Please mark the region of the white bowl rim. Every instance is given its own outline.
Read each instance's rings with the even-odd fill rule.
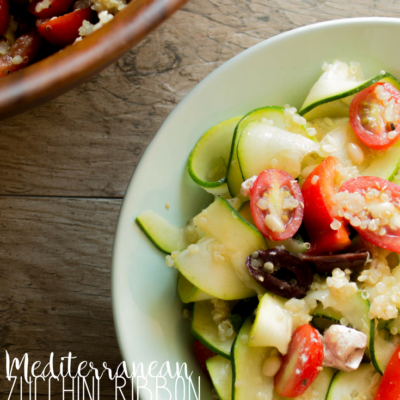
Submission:
[[[116,250],[119,235],[121,234],[121,220],[125,213],[125,209],[127,205],[126,199],[129,193],[134,190],[135,182],[135,177],[141,174],[141,166],[145,164],[144,160],[146,160],[152,148],[156,146],[157,140],[160,138],[159,133],[168,122],[171,119],[179,112],[182,105],[189,98],[196,95],[197,91],[216,74],[219,74],[243,57],[247,57],[251,53],[257,51],[262,47],[305,31],[310,31],[319,29],[322,27],[330,27],[338,25],[349,25],[378,24],[383,23],[387,24],[400,25],[400,18],[392,17],[358,17],[354,18],[346,18],[321,22],[304,26],[288,31],[279,34],[265,40],[243,51],[230,59],[213,71],[194,87],[179,103],[172,111],[164,121],[143,153],[137,165],[128,185],[121,207],[115,232],[112,254],[111,283],[111,293],[114,322],[117,338],[123,361],[127,361],[125,355],[127,353],[126,344],[123,339],[121,330],[119,328],[123,322],[118,319],[117,310],[123,299],[118,296],[117,284],[115,276],[118,266],[116,260]]]

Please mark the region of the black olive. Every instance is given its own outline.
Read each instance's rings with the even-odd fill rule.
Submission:
[[[316,272],[329,273],[333,271],[336,268],[343,270],[347,269],[352,270],[362,267],[365,265],[370,256],[369,251],[362,251],[362,252],[339,254],[326,255],[316,256],[303,254],[299,254],[299,256],[303,261],[307,262],[312,269]]]
[[[313,278],[313,274],[311,269],[308,264],[293,254],[281,248],[273,248],[265,251],[261,250],[257,252],[258,257],[252,257],[257,254],[253,254],[247,258],[246,264],[250,273],[259,284],[269,291],[288,299],[293,298],[301,299],[305,296],[309,286],[312,282]]]
[[[235,330],[235,332],[239,332],[240,328],[247,317],[254,312],[257,307],[259,302],[257,297],[254,297],[246,299],[240,300],[233,308],[230,315],[230,318]]]
[[[392,123],[390,123],[390,124],[392,131],[395,130],[395,125]]]

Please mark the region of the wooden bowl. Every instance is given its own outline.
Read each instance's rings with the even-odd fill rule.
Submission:
[[[20,113],[52,99],[62,94],[90,78],[111,64],[136,44],[186,2],[188,0],[133,0],[111,21],[99,30],[91,34],[80,41],[22,70],[11,75],[0,79],[0,120]]]

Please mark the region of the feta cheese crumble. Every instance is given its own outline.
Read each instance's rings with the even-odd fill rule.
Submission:
[[[336,368],[345,371],[352,371],[357,369],[361,362],[367,345],[367,335],[359,331],[340,325],[332,325],[324,334],[323,339],[325,354],[323,364],[324,366]]]

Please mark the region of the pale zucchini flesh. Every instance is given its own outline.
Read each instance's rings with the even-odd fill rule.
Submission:
[[[237,211],[235,211],[227,201],[218,196],[211,205],[194,218],[194,222],[198,226],[200,230],[222,242],[229,250],[235,251],[239,250],[249,256],[253,251],[268,248],[263,236],[256,228],[243,219]]]
[[[268,107],[263,107],[253,110],[247,114],[240,120],[235,129],[231,147],[230,158],[228,166],[227,179],[229,190],[232,196],[233,197],[237,196],[240,192],[241,183],[243,182],[242,172],[238,160],[237,148],[239,140],[243,130],[249,123],[256,122],[261,122],[263,118],[274,121],[274,126],[275,126],[284,130],[287,126],[284,120],[284,113],[283,115],[284,108],[275,106],[266,106]],[[307,135],[305,127],[299,127],[299,131],[302,131],[306,135]]]
[[[273,378],[268,378],[262,374],[262,366],[266,358],[271,354],[272,348],[262,347],[257,348],[248,346],[248,339],[250,334],[252,323],[252,317],[248,317],[242,326],[233,345],[232,354],[232,374],[233,378],[232,391],[232,400],[247,400],[260,398],[272,399],[273,393]]]
[[[217,124],[206,132],[199,140],[193,149],[188,160],[188,171],[190,176],[196,183],[207,191],[215,195],[224,196],[229,196],[229,192],[226,180],[227,166],[229,161],[230,149],[235,128],[237,124],[242,117],[235,117]]]
[[[271,293],[265,293],[261,300],[256,312],[256,317],[250,333],[249,346],[254,347],[276,347],[281,354],[286,354],[288,349],[292,334],[292,317],[284,307],[285,303],[287,300]]]
[[[357,80],[340,73],[336,76],[324,80],[324,76],[327,77],[325,72],[311,89],[300,110],[299,114],[304,116],[312,110],[321,105],[327,103],[344,98],[348,97],[357,93],[386,77],[386,73],[382,71],[382,72],[370,79],[366,80]]]
[[[278,242],[267,239],[265,239],[268,246],[268,248],[273,248],[279,246],[284,246],[286,250],[296,255],[300,253],[304,254],[308,250],[310,245],[303,240],[299,234],[297,234],[293,237]],[[255,223],[251,213],[250,206],[250,200],[242,203],[238,211],[238,212],[242,217],[244,219],[252,225],[255,226]]]
[[[169,254],[176,250],[184,250],[190,244],[186,236],[183,228],[174,226],[168,221],[153,211],[145,211],[136,218],[136,222],[138,225],[156,247],[164,253]]]
[[[397,78],[396,78],[391,74],[387,72],[386,72],[384,76],[384,77],[379,81],[389,83],[395,87],[399,92],[400,90],[400,83]]]
[[[194,303],[193,311],[193,315],[191,327],[191,331],[194,337],[201,341],[206,347],[223,357],[230,359],[231,355],[231,350],[233,342],[236,336],[235,332],[231,337],[221,340],[218,333],[218,324],[213,320],[212,313],[214,307],[211,301],[202,301]]]
[[[235,129],[232,141],[230,153],[230,157],[228,165],[227,177],[227,181],[230,193],[233,197],[237,196],[240,192],[240,188],[243,181],[238,161],[237,150],[237,146],[238,142],[241,132],[246,125],[250,122],[258,120],[261,120],[261,118],[265,118],[273,112],[274,112],[274,107],[264,107],[257,109],[253,110],[244,116],[238,123]]]
[[[231,361],[218,355],[208,359],[206,362],[207,369],[209,373],[214,387],[220,400],[232,400],[232,370]]]
[[[225,300],[233,300],[246,298],[254,296],[255,292],[247,287],[238,276],[230,260],[220,261],[214,256],[215,246],[218,246],[222,243],[211,237],[206,237],[197,243],[198,251],[194,253],[187,249],[180,253],[175,259],[175,266],[186,279],[202,291],[214,297]]]
[[[321,104],[310,110],[312,111],[305,112],[301,109],[300,114],[302,115],[308,120],[319,118],[326,118],[324,117],[333,118],[348,117],[349,113],[349,108],[351,101],[356,93],[347,96],[345,92],[342,98],[341,96],[338,100],[329,101]],[[396,89],[400,91],[400,82],[388,72],[383,75],[380,74],[365,83],[368,84],[364,88],[376,83],[376,79],[380,76],[383,76],[378,82],[386,82],[392,84]],[[357,92],[359,91],[357,87]]]
[[[385,328],[390,331],[392,328],[396,328],[398,333],[400,333],[400,316],[399,316],[388,323]]]
[[[321,105],[317,106],[310,111],[302,115],[309,121],[320,118],[343,118],[349,116],[349,106],[353,97],[353,96],[346,97],[336,100],[321,104]]]
[[[274,241],[266,239],[269,248],[273,248],[279,246],[284,246],[287,251],[293,254],[297,255],[301,253],[302,254],[306,253],[306,252],[309,248],[309,243],[305,243],[304,241],[296,239],[294,236],[293,238],[289,238],[279,242]]]
[[[320,302],[317,307],[313,310],[311,314],[312,318],[312,325],[317,329],[323,332],[325,329],[329,328],[330,325],[335,324],[340,324],[340,319],[343,317],[340,313],[330,307],[324,308]]]
[[[301,173],[301,162],[306,155],[319,150],[319,144],[299,133],[292,132],[275,125],[270,125],[261,121],[255,121],[247,124],[241,132],[237,147],[237,154],[243,180],[259,175],[264,170],[273,168],[288,172],[294,179]]]
[[[389,362],[391,357],[395,351],[398,345],[398,343],[392,335],[384,329],[380,330],[381,331],[376,331],[373,343],[373,348],[371,351],[371,355],[374,355],[371,358],[372,363],[376,370],[382,374],[385,372],[386,367]]]
[[[256,293],[261,294],[266,291],[251,277],[246,266],[246,261],[247,257],[257,250],[265,250],[267,245],[263,236],[256,228],[243,219],[237,211],[235,211],[227,201],[218,196],[209,207],[194,218],[195,224],[205,233],[221,242],[230,254],[230,260],[238,276],[247,288],[251,288],[252,292],[246,297],[251,297]]]
[[[322,310],[329,308],[331,311],[326,312],[326,314],[330,313],[333,319],[344,318],[351,327],[364,333],[367,335],[368,350],[369,350],[371,359],[374,363],[374,349],[375,327],[375,322],[369,319],[369,311],[370,305],[368,300],[363,298],[361,290],[359,290],[350,296],[344,301],[342,297],[330,295],[328,288],[307,293],[308,300],[314,299],[322,303]]]
[[[345,85],[330,84],[326,85],[318,81],[311,90],[299,112],[299,114],[303,116],[308,120],[327,117],[332,118],[344,117],[348,116],[349,105],[354,95],[377,82],[386,82],[392,84],[396,89],[400,91],[400,82],[394,76],[386,72],[382,71],[372,78],[367,80],[341,82]],[[317,85],[321,86],[315,91]]]
[[[330,307],[328,307],[324,308],[322,304],[323,303],[319,303],[315,309],[311,312],[311,316],[317,318],[324,318],[332,321],[338,323],[340,323],[340,319],[342,318],[342,314],[339,312]]]
[[[382,373],[395,349],[392,341],[382,339],[382,333],[388,335],[387,330],[382,330],[380,335],[377,329],[375,320],[369,320],[369,309],[370,305],[368,300],[362,297],[361,291],[358,291],[349,298],[344,301],[339,298],[333,301],[321,291],[320,295],[315,296],[317,300],[321,301],[322,305],[319,309],[314,311],[315,314],[322,314],[327,318],[331,318],[333,322],[344,318],[352,328],[359,330],[367,335],[367,341],[368,345],[367,352],[375,369]],[[328,308],[325,312],[324,305]]]
[[[396,175],[400,165],[400,141],[398,141],[381,155],[375,155],[371,163],[367,169],[363,171],[361,175],[366,176],[373,176],[382,178],[391,181],[393,181]]]
[[[371,329],[374,325],[369,318],[369,308],[370,306],[368,300],[363,298],[360,290],[359,290],[344,300],[340,297],[330,295],[328,289],[322,289],[313,292],[309,292],[306,296],[310,299],[314,299],[322,303],[323,308],[332,308],[337,314],[336,318],[340,315],[346,319],[347,321],[353,328],[365,333],[370,337]]]
[[[178,293],[183,303],[188,303],[201,301],[206,300],[213,298],[213,296],[209,294],[202,291],[190,282],[181,274],[179,274],[178,279],[178,283],[177,287],[178,289]]]
[[[357,370],[349,372],[339,371],[332,379],[326,398],[326,400],[342,400],[346,398],[346,396],[351,395],[355,398],[361,398],[372,399],[371,392],[371,382],[373,382],[373,378],[377,371],[369,364],[361,364]]]
[[[252,225],[255,226],[255,223],[251,213],[250,205],[250,201],[246,201],[242,203],[238,211],[239,213],[242,217],[244,219]]]

